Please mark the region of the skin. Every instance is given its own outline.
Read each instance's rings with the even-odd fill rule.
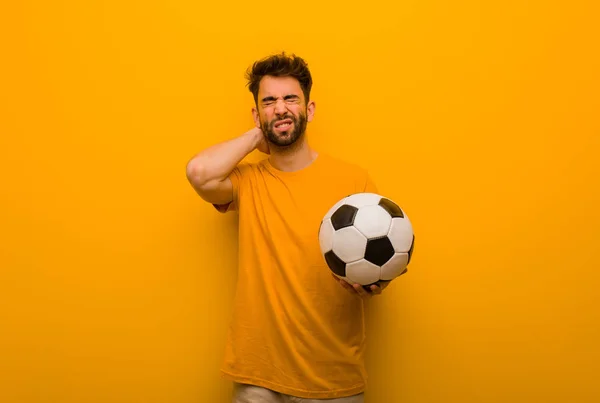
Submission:
[[[270,163],[276,168],[285,171],[294,171],[308,166],[318,155],[316,151],[310,147],[307,140],[305,130],[307,123],[313,121],[316,105],[314,101],[306,102],[299,82],[291,77],[278,77],[266,76],[261,80],[256,104],[252,109],[252,113],[256,129],[261,132],[262,138],[257,148],[261,151],[269,154]],[[294,120],[292,124],[286,132],[279,132],[273,128],[276,123],[286,119]]]

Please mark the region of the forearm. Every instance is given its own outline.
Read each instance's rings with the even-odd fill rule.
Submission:
[[[203,184],[217,180],[225,180],[242,159],[255,149],[260,141],[262,134],[254,128],[247,132],[233,139],[216,144],[205,149],[197,154],[188,162],[186,170],[188,179],[196,184]]]

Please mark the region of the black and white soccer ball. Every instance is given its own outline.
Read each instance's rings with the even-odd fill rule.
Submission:
[[[410,262],[414,246],[414,236],[412,224],[402,209],[390,199],[374,193],[357,193],[348,196],[337,202],[326,214],[321,222],[318,235],[321,251],[328,266],[334,274],[350,283],[358,283],[366,288],[370,285],[392,280],[404,272]]]

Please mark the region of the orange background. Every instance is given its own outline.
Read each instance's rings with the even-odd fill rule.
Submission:
[[[418,236],[410,272],[370,304],[369,402],[462,403],[598,402],[600,398],[600,296],[600,196],[600,86],[599,13],[594,1],[496,1],[314,2],[276,3],[164,1],[107,1],[3,2],[0,8],[0,400],[4,403],[143,403],[228,402],[229,386],[218,374],[235,278],[235,215],[221,216],[197,197],[185,179],[185,163],[198,150],[251,129],[252,96],[245,87],[243,72],[253,61],[277,50],[295,52],[308,60],[315,80],[316,117],[309,127],[309,139],[317,148],[367,166],[382,192],[395,200],[409,213]]]

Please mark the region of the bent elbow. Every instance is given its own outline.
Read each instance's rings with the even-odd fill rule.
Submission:
[[[199,188],[204,184],[205,180],[205,169],[202,164],[195,160],[188,161],[186,168],[186,176],[188,180],[195,188]]]

